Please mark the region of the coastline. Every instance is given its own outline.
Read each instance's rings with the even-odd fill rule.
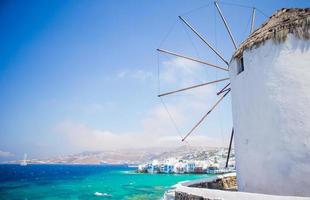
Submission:
[[[108,198],[117,200],[122,199],[160,199],[166,191],[173,185],[181,181],[190,180],[208,177],[208,175],[180,174],[147,174],[135,173],[135,169],[122,165],[112,165],[106,166],[102,165],[94,165],[42,164],[31,164],[24,167],[16,164],[0,165],[0,196],[6,199],[44,199],[48,198],[89,199],[99,198],[93,194],[96,192],[113,196]]]

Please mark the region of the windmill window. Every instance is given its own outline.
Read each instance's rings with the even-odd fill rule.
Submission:
[[[237,74],[239,74],[244,71],[244,60],[242,56],[237,60]]]

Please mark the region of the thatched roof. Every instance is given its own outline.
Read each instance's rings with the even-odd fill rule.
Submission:
[[[264,24],[250,35],[240,46],[236,51],[233,57],[240,57],[245,49],[247,49],[259,46],[260,44],[269,39],[272,39],[277,42],[281,42],[285,40],[288,33],[292,33],[299,38],[310,39],[310,8],[300,9],[296,8],[288,9],[284,8],[279,10],[272,15]]]

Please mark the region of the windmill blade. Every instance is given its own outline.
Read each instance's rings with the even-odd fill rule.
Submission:
[[[223,93],[229,89],[231,88],[225,89],[231,84],[229,83],[224,87],[218,92],[217,93],[218,96],[220,94]]]
[[[185,25],[189,27],[204,43],[217,55],[220,59],[228,65],[229,65],[228,61],[227,61],[222,57],[218,51],[214,49],[215,48],[211,46],[207,40],[202,37],[200,33],[199,33],[184,19],[180,16],[179,17]]]
[[[172,94],[179,92],[180,92],[188,90],[199,87],[215,83],[227,80],[230,78],[224,78],[222,79],[221,79],[213,81],[200,84],[184,88],[169,92],[157,95],[159,96],[157,97],[160,97]]]
[[[157,51],[165,53],[179,57],[189,60],[197,62],[203,64],[213,67],[226,71],[230,71],[227,68],[221,67],[207,62],[199,60],[200,59],[193,58],[188,56],[182,55],[178,53],[172,52],[167,50],[161,49],[157,49]]]
[[[232,130],[230,140],[228,152],[226,163],[225,167],[226,166],[227,169],[228,165],[228,164],[230,156],[231,149],[232,143],[234,132],[234,128],[232,128]]]
[[[252,34],[254,30],[255,18],[256,9],[253,7],[252,14],[251,27],[251,32]]]
[[[232,41],[235,48],[236,50],[237,48],[237,46],[233,36],[226,20],[222,13],[220,8],[216,1],[214,3],[221,17],[222,21],[223,21],[226,28],[229,34],[230,38]]]
[[[228,89],[225,89],[218,94],[220,94],[228,91],[232,89],[230,88],[226,88]]]
[[[200,125],[204,120],[213,110],[223,99],[230,91],[229,89],[212,107],[199,121],[187,134],[182,140],[182,142],[185,141],[186,138]]]

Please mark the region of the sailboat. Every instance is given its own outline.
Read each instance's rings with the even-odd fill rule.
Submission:
[[[20,164],[22,166],[27,166],[27,154],[24,154],[24,158]]]

